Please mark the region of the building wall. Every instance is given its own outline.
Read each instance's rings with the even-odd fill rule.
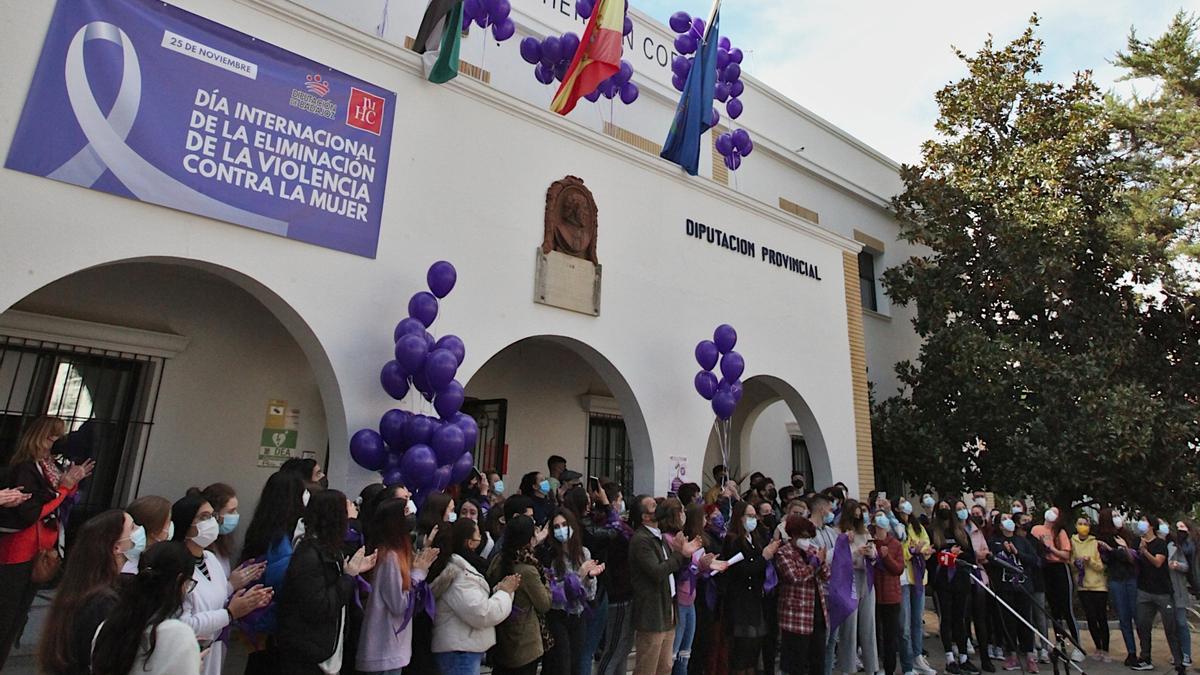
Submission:
[[[140,494],[158,494],[175,501],[193,486],[202,488],[213,482],[227,482],[236,489],[247,525],[263,484],[274,469],[256,467],[256,460],[268,399],[282,399],[301,411],[297,438],[299,451],[312,451],[323,463],[328,440],[323,403],[309,362],[291,335],[261,303],[236,285],[210,274],[176,266],[148,263],[129,263],[84,270],[37,290],[16,305],[17,310],[180,335],[188,338],[187,347],[165,364],[142,476]]]
[[[750,431],[749,444],[742,447],[744,471],[760,471],[775,481],[777,488],[781,488],[789,482],[792,468],[791,443],[791,435],[788,430],[788,425],[796,423],[793,414],[784,401],[778,400],[766,406],[754,421]]]

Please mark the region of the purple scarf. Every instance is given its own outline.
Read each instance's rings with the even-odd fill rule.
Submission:
[[[414,615],[415,610],[419,604],[421,610],[433,620],[436,615],[436,603],[433,593],[426,582],[422,580],[413,584],[409,593],[410,595],[401,624],[393,630],[397,636],[406,629]]]
[[[831,575],[828,586],[828,610],[830,630],[837,629],[857,608],[858,600],[854,584],[853,557],[847,535],[843,533],[838,536],[834,549],[831,568]]]

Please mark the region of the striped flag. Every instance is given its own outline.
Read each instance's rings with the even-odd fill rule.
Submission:
[[[619,70],[623,47],[622,40],[624,17],[624,0],[600,0],[596,4],[571,64],[550,106],[551,110],[565,116],[573,109],[580,98],[594,92],[601,82],[609,78]]]
[[[701,136],[710,128],[716,76],[716,60],[719,38],[719,16],[720,0],[714,0],[704,35],[689,73],[667,138],[660,156],[679,165],[691,175],[698,175]]]
[[[458,75],[463,13],[463,0],[430,0],[414,41],[413,50],[422,55],[424,73],[428,80],[435,83],[445,83]]]

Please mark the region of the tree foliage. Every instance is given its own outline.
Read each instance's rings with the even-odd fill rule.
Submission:
[[[902,391],[873,407],[876,465],[921,489],[989,489],[1004,494],[1032,494],[1067,506],[1085,496],[1107,503],[1175,510],[1200,496],[1200,453],[1197,449],[1197,385],[1200,380],[1199,328],[1192,298],[1181,294],[1167,250],[1176,240],[1149,232],[1133,213],[1130,159],[1115,140],[1123,134],[1087,71],[1065,84],[1038,80],[1042,42],[1035,37],[1036,16],[1021,37],[999,48],[990,39],[976,55],[959,54],[969,74],[938,91],[937,138],[924,143],[920,165],[902,167],[904,190],[893,202],[904,239],[929,251],[885,272],[884,285],[894,302],[916,305],[915,329],[923,341],[918,361],[897,364]]]

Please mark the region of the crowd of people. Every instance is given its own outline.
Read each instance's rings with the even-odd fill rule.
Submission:
[[[990,506],[988,495],[854,498],[843,483],[812,492],[798,472],[781,488],[759,472],[737,481],[718,465],[710,489],[686,482],[665,496],[628,495],[623,485],[573,472],[562,457],[550,456],[546,472],[528,472],[511,493],[496,471],[476,472],[460,485],[416,500],[404,484],[369,484],[354,499],[329,486],[315,459],[292,459],[269,477],[242,532],[236,491],[221,482],[177,497],[148,496],[85,520],[64,550],[64,522],[91,465],[62,463],[52,451],[65,426],[49,416],[28,423],[16,448],[0,498],[0,670],[25,624],[36,586],[58,580],[38,648],[39,669],[47,673],[221,674],[231,644],[246,645],[246,673],[478,673],[485,662],[496,674],[613,675],[626,672],[631,655],[638,675],[699,673],[832,675],[839,674],[969,675],[1001,669],[1034,673],[1056,653],[1079,662],[1084,659],[1073,608],[1082,605],[1096,661],[1110,661],[1108,615],[1110,604],[1119,620],[1128,668],[1150,671],[1154,626],[1159,616],[1176,670],[1192,665],[1186,611],[1199,588],[1196,523],[1102,509],[1068,514],[1051,505],[1037,518],[1024,498]],[[925,652],[926,606],[936,607],[942,654]]]

